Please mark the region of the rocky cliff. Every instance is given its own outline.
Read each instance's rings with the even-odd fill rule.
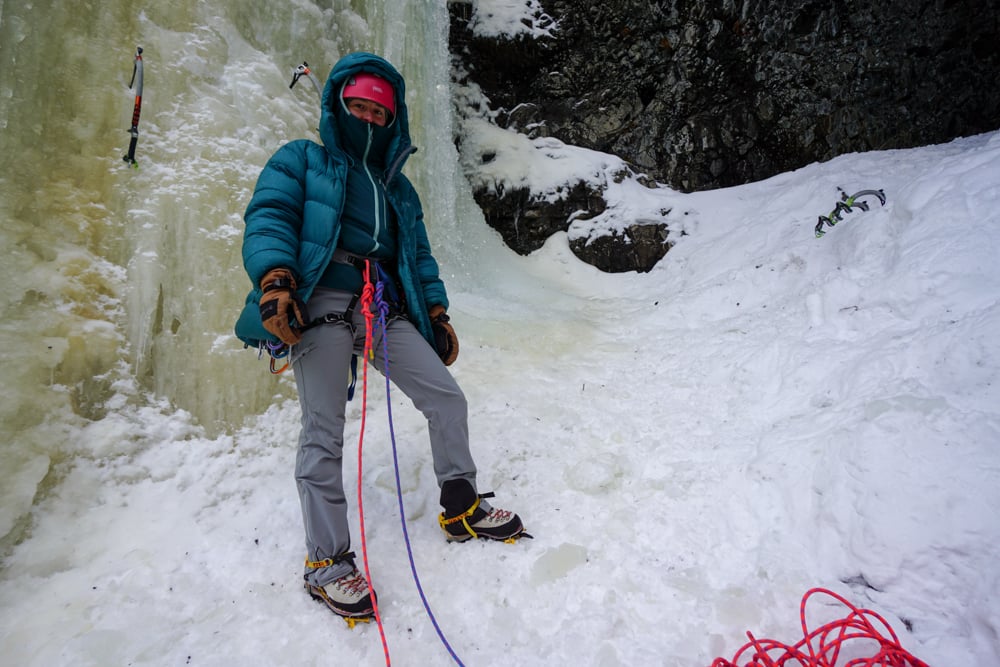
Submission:
[[[891,0],[875,3],[852,0],[743,0],[537,0],[536,18],[551,25],[543,36],[485,36],[476,32],[476,3],[451,1],[452,28],[450,37],[457,81],[478,86],[490,102],[492,122],[533,138],[546,137],[618,156],[651,179],[685,192],[750,182],[850,152],[931,144],[1000,128],[1000,14],[996,0]],[[553,207],[524,192],[491,193],[481,188],[475,193],[491,224],[501,231],[513,216],[540,218],[540,235],[565,227],[564,211],[592,210],[601,193],[576,191],[575,199]],[[606,257],[580,256],[605,270],[648,270],[655,254],[646,253],[646,264],[610,267]],[[517,252],[529,252],[545,240],[518,235]],[[663,233],[644,235],[663,246]]]

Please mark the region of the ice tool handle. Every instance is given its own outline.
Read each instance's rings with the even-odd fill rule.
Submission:
[[[132,121],[129,129],[130,141],[127,154],[123,156],[123,160],[134,168],[138,167],[135,156],[138,139],[138,126],[141,112],[141,108],[143,89],[143,62],[142,57],[143,49],[138,46],[134,58],[132,77],[129,86],[130,89],[134,88],[135,92]]]

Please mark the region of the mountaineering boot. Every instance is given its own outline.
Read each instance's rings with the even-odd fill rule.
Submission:
[[[511,511],[493,508],[482,499],[494,497],[492,493],[477,495],[471,483],[464,479],[447,480],[442,484],[440,502],[445,511],[439,516],[439,524],[444,532],[448,541],[462,542],[474,538],[478,538],[505,541],[513,541],[521,537],[528,537],[519,516]]]
[[[326,604],[334,613],[347,619],[368,619],[374,614],[373,595],[366,579],[354,565],[354,554],[349,552],[335,558],[316,562],[306,561],[308,567],[325,567],[343,561],[351,563],[352,571],[324,585],[320,586],[305,582],[305,588],[312,598]]]

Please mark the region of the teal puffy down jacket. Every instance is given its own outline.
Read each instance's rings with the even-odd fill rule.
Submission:
[[[394,133],[388,147],[384,178],[387,198],[397,218],[398,275],[405,294],[409,319],[430,344],[435,344],[427,310],[434,305],[448,306],[447,294],[429,244],[419,197],[409,180],[400,172],[404,163],[416,149],[411,145],[403,77],[389,62],[373,54],[360,52],[344,56],[333,68],[324,88],[319,130],[323,145],[307,140],[295,140],[278,149],[262,170],[244,217],[246,226],[243,244],[243,262],[253,286],[234,329],[238,339],[255,348],[265,341],[278,342],[263,326],[259,315],[260,279],[271,269],[282,267],[291,270],[296,277],[299,295],[307,302],[331,258],[339,238],[349,157],[339,147],[336,106],[345,79],[361,71],[377,74],[391,83],[395,89],[396,115],[392,122]],[[310,313],[314,318],[326,313]]]

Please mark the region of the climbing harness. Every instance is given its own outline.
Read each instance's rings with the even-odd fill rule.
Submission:
[[[282,341],[261,341],[258,346],[258,358],[262,358],[265,352],[269,355],[269,369],[272,374],[281,374],[291,366],[290,347]],[[356,294],[343,314],[331,313],[316,318],[299,329],[302,333],[316,326],[335,323],[345,323],[353,332],[354,328],[352,321],[354,309],[359,298]],[[347,397],[349,401],[353,399],[355,393],[357,378],[357,355],[352,355],[350,365],[350,379]],[[285,360],[279,367],[278,364],[281,360]]]
[[[133,67],[132,79],[129,85],[130,90],[134,86],[135,92],[132,122],[129,131],[131,137],[127,154],[123,156],[123,160],[134,168],[138,168],[135,156],[138,138],[138,127],[141,110],[141,106],[143,90],[143,62],[142,57],[143,49],[137,46]]]
[[[387,316],[390,320],[405,312],[405,296],[400,284],[390,274],[381,261],[376,258],[361,255],[338,248],[333,253],[332,261],[352,266],[364,274],[368,269],[369,264],[373,267],[376,274],[377,282],[381,283],[383,291],[388,291],[389,302],[385,302],[388,309]]]
[[[839,188],[841,195],[841,200],[837,202],[833,211],[827,216],[819,216],[815,229],[815,237],[819,238],[825,235],[824,225],[832,227],[842,220],[841,213],[851,213],[855,207],[865,211],[869,211],[869,204],[863,201],[858,201],[859,197],[870,196],[876,196],[883,207],[887,201],[883,189],[873,190],[862,190],[850,196],[843,190]]]
[[[852,649],[869,649],[874,642],[877,652],[869,657],[854,657],[842,667],[929,667],[901,647],[895,633],[883,617],[870,610],[857,608],[841,596],[823,588],[813,588],[806,592],[800,603],[800,621],[804,637],[792,647],[770,639],[757,639],[748,631],[749,642],[737,651],[732,661],[719,658],[712,662],[711,667],[741,667],[740,661],[747,658],[742,667],[839,667],[837,661],[842,650],[850,645]],[[850,611],[845,618],[828,623],[811,631],[805,617],[808,600],[815,595],[826,595],[846,606]],[[882,634],[875,622],[888,632],[888,637]]]
[[[288,85],[291,90],[302,76],[306,76],[311,82],[318,96],[322,97],[322,91],[319,82],[310,69],[307,62],[303,61],[303,63],[297,66],[293,70],[292,82]]]
[[[337,248],[332,257],[332,261],[353,266],[363,273],[366,261],[372,261],[378,272],[380,278],[390,291],[389,320],[403,316],[405,312],[405,299],[401,287],[389,274],[382,264],[373,259]],[[262,341],[258,347],[258,357],[262,358],[265,351],[270,358],[270,373],[281,374],[291,366],[290,347],[282,341]],[[328,313],[314,319],[298,329],[303,333],[317,326],[326,324],[343,323],[354,332],[353,318],[354,312],[361,295],[360,291],[355,293],[346,310],[342,313]],[[357,378],[357,356],[352,354],[350,370],[350,382],[348,392],[348,401],[352,400],[355,393]],[[285,361],[279,366],[281,360]]]

